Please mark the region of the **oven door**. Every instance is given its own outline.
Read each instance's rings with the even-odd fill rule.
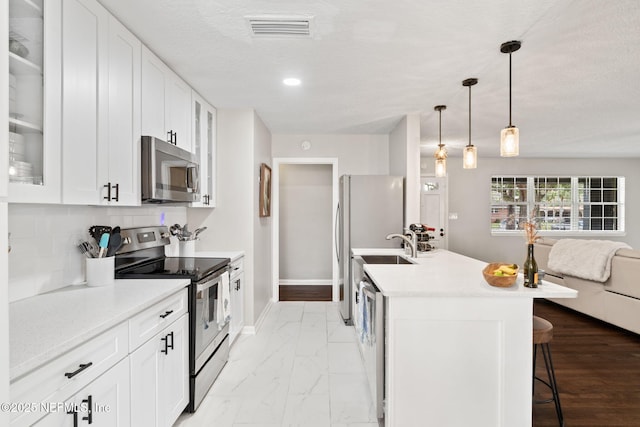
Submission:
[[[192,329],[194,335],[195,347],[195,373],[199,372],[224,336],[218,337],[221,339],[215,339],[218,335],[229,329],[224,327],[229,322],[221,319],[220,311],[219,296],[222,286],[223,274],[227,274],[226,269],[221,271],[205,281],[196,284],[195,295],[195,312]]]

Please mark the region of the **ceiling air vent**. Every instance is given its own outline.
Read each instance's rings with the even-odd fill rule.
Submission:
[[[253,37],[311,37],[311,26],[312,18],[307,16],[288,16],[265,15],[261,16],[247,16],[246,18],[250,26]]]

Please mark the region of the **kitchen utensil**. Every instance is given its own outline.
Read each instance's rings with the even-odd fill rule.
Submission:
[[[191,237],[192,233],[188,230],[188,226],[186,223],[182,229],[182,234],[183,240],[191,240]]]
[[[110,236],[108,233],[104,233],[101,237],[99,243],[100,250],[99,251],[98,258],[104,258],[109,244],[109,240]]]
[[[193,233],[193,240],[195,240],[197,239],[199,234],[207,229],[206,225],[205,227],[201,227],[196,229]]]
[[[110,234],[112,230],[111,226],[107,226],[93,225],[88,229],[89,233],[94,239],[97,243],[99,243],[102,236],[104,233]]]
[[[88,243],[88,242],[83,241],[78,244],[78,247],[83,254],[88,258],[92,258],[95,256],[89,248],[90,247]]]
[[[116,225],[113,229],[110,235],[108,244],[107,257],[114,256],[117,251],[122,245],[122,240],[120,232],[120,227]]]

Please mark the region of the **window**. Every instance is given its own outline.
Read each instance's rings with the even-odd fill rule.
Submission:
[[[624,177],[552,177],[530,176],[523,177],[515,176],[510,177],[494,176],[491,183],[491,234],[507,234],[511,231],[521,231],[525,220],[531,215],[537,220],[541,234],[581,234],[585,233],[618,234],[624,231],[624,195],[625,187]]]

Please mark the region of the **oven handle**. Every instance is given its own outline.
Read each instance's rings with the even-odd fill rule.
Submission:
[[[221,283],[222,277],[222,276],[227,269],[226,268],[220,270],[212,276],[207,278],[206,280],[201,283],[196,283],[196,288],[197,292],[200,292],[213,286],[217,284]]]

